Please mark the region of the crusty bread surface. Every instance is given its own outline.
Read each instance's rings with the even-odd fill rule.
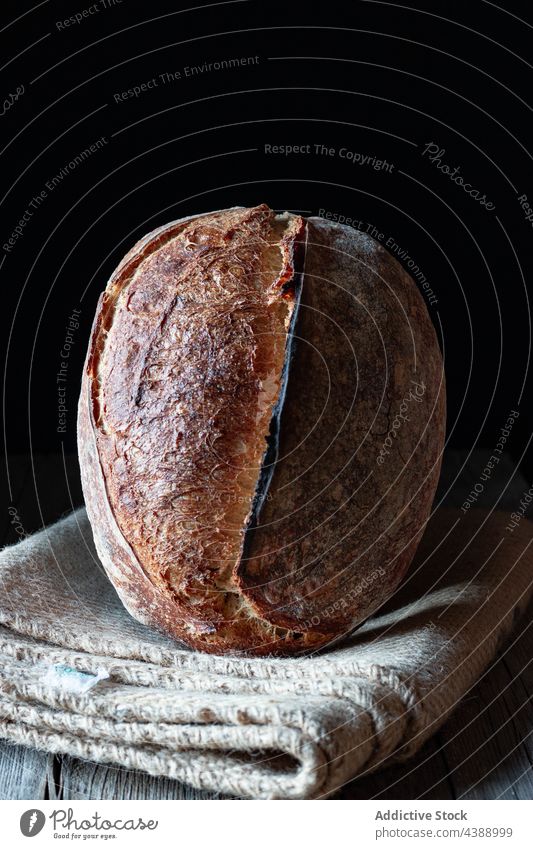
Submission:
[[[322,219],[276,214],[263,205],[253,208],[234,208],[176,221],[144,237],[120,263],[99,301],[84,371],[78,421],[80,463],[85,499],[100,559],[131,615],[200,650],[282,655],[317,649],[347,634],[392,594],[410,563],[429,514],[439,472],[445,429],[443,365],[433,327],[416,284],[382,246],[365,235]]]

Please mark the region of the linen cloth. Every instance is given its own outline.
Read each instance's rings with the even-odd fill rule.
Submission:
[[[98,560],[84,508],[0,553],[0,736],[18,743],[178,779],[198,788],[244,798],[321,798],[334,793],[348,780],[414,754],[441,724],[495,656],[525,608],[532,589],[533,525],[525,519],[509,531],[507,513],[442,509],[431,519],[408,576],[395,596],[343,643],[313,656],[282,659],[208,655],[194,652],[136,622],[124,609]]]

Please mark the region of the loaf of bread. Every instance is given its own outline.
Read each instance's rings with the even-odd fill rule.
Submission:
[[[416,284],[381,245],[359,231],[318,218],[278,215],[263,205],[253,208],[234,208],[179,220],[148,234],[123,258],[100,299],[88,349],[79,407],[78,436],[83,489],[99,557],[125,606],[135,618],[197,649],[218,653],[285,654],[316,650],[347,635],[392,594],[409,566],[428,518],[438,478],[445,431],[445,399],[442,361],[434,329]]]

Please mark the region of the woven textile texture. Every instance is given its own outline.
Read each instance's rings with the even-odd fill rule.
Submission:
[[[524,519],[511,532],[506,513],[439,511],[430,523],[408,576],[395,596],[345,642],[312,657],[277,659],[211,656],[192,652],[131,619],[99,565],[85,511],[81,508],[51,527],[0,553],[1,596],[0,607],[0,737],[49,751],[137,769],[182,780],[196,787],[240,797],[265,798],[312,798],[328,796],[356,776],[411,756],[436,730],[493,659],[528,602],[533,574],[533,525]]]

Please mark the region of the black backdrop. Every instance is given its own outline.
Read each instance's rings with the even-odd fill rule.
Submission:
[[[53,2],[36,4],[2,3],[2,206],[1,259],[6,439],[8,453],[75,451],[75,411],[85,348],[98,295],[115,265],[140,235],[169,220],[212,209],[265,202],[274,208],[349,216],[361,227],[375,227],[384,243],[393,239],[407,267],[416,271],[444,348],[448,387],[448,444],[459,448],[494,447],[511,411],[520,412],[506,446],[530,475],[530,310],[526,287],[532,273],[532,221],[527,221],[525,203],[533,203],[531,136],[532,16],[527,3],[453,2],[367,2],[300,4],[256,1],[179,5],[168,2]],[[60,420],[57,377],[67,339],[69,355],[63,383],[66,413]],[[265,153],[265,145],[304,145],[300,153]],[[466,193],[444,166],[465,180],[477,196]],[[79,327],[66,334],[72,311],[79,310]]]

